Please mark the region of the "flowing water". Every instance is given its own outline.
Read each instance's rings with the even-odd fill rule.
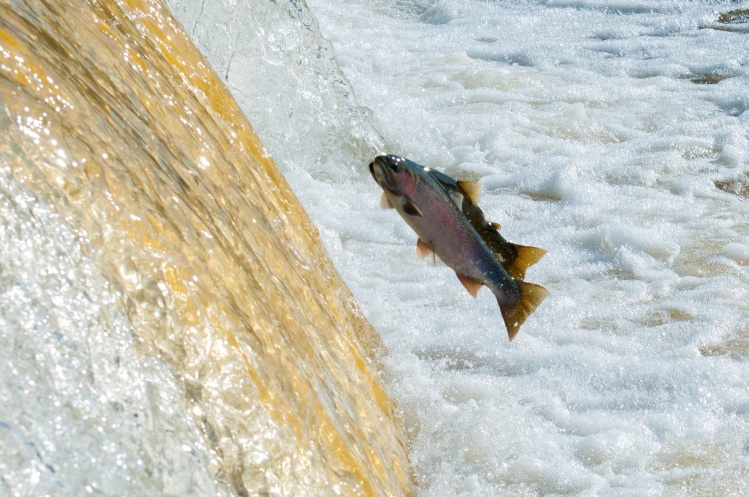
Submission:
[[[164,5],[156,1],[48,2],[0,1],[0,341],[0,496],[150,495],[409,495],[411,478],[400,429],[391,418],[392,406],[374,372],[379,342],[330,263],[310,221],[233,99]]]
[[[345,0],[300,2],[173,0],[169,5],[235,96],[316,226],[334,263],[388,350],[381,375],[408,433],[408,449],[420,496],[568,495],[746,495],[749,491],[749,203],[749,6],[746,2],[546,0]],[[240,375],[253,347],[225,330],[246,329],[241,299],[253,282],[237,282],[239,246],[253,246],[249,259],[261,265],[263,246],[241,236],[254,217],[295,254],[267,268],[271,276],[298,258],[303,275],[323,257],[302,233],[315,230],[300,212],[281,219],[296,231],[275,229],[276,214],[261,215],[256,204],[276,195],[242,195],[243,176],[215,167],[216,157],[233,154],[231,137],[210,154],[199,139],[230,104],[197,78],[169,75],[145,106],[165,103],[172,111],[130,121],[120,105],[142,95],[136,84],[107,84],[128,67],[151,79],[189,58],[184,47],[150,30],[172,25],[158,8],[136,16],[127,8],[74,15],[66,3],[68,41],[87,36],[84,27],[105,32],[98,45],[65,43],[42,35],[60,30],[59,11],[40,19],[44,29],[27,39],[51,46],[50,57],[81,53],[84,79],[26,69],[24,82],[11,71],[35,61],[31,42],[21,55],[5,14],[26,4],[2,3],[3,130],[3,191],[2,270],[4,352],[0,436],[2,484],[21,495],[104,493],[331,495],[402,488],[402,466],[382,477],[382,455],[398,451],[397,435],[386,431],[381,446],[366,416],[387,409],[374,381],[359,394],[346,380],[357,361],[311,382],[324,399],[322,412],[350,412],[335,433],[351,434],[361,426],[375,453],[363,474],[350,470],[345,454],[368,452],[355,442],[342,445],[294,416],[255,423],[258,397],[273,407],[294,399],[257,387],[276,380],[287,394],[347,348],[346,339],[296,376],[285,366],[257,378]],[[552,293],[509,344],[493,297],[484,290],[473,300],[447,267],[415,258],[415,236],[395,213],[378,209],[379,192],[366,167],[375,153],[396,153],[484,185],[481,206],[508,239],[550,251],[526,276]],[[66,80],[94,82],[81,93],[95,99],[101,114],[79,116],[78,135],[94,136],[87,149],[75,144],[56,114],[83,105],[54,86]],[[331,440],[333,459],[283,446],[301,430],[312,443]],[[161,48],[159,71],[146,72],[139,51],[152,43]],[[302,284],[286,289],[282,317],[310,295]],[[380,408],[350,410],[338,395],[363,401],[378,396]],[[202,156],[219,176],[199,195]],[[113,63],[103,72],[100,45],[114,39]],[[133,132],[124,139],[98,131],[122,122]],[[129,165],[131,153],[151,155],[152,170]],[[285,352],[271,333],[262,343],[271,356]],[[209,112],[198,127],[182,110],[186,100],[192,113]],[[130,33],[116,35],[122,20],[140,19]],[[303,350],[318,351],[331,339],[325,334]],[[175,161],[172,141],[193,150]],[[123,210],[129,195],[149,203]],[[357,325],[366,343],[377,343],[364,325]],[[218,329],[227,340],[202,340]],[[351,308],[326,301],[347,317]],[[140,141],[153,144],[149,150],[133,152]]]
[[[318,227],[334,262],[389,350],[384,373],[409,433],[410,455],[421,495],[746,495],[749,489],[749,21],[747,2],[660,1],[310,0],[310,14],[300,2],[279,2],[259,17],[255,3],[173,1],[174,10],[251,115],[253,123]],[[509,344],[493,297],[485,290],[473,301],[448,268],[415,258],[415,236],[394,212],[378,210],[379,190],[365,168],[374,153],[396,153],[484,185],[481,207],[511,241],[546,248],[550,253],[528,272],[527,280],[544,285],[552,294]]]

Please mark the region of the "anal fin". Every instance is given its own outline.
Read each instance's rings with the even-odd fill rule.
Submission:
[[[456,274],[460,281],[469,293],[475,298],[478,292],[484,284],[477,280],[466,275],[456,273]]]
[[[521,294],[519,301],[513,307],[504,306],[500,305],[501,312],[504,320],[510,341],[516,336],[519,331],[520,327],[525,321],[537,308],[549,294],[548,290],[539,285],[518,281]]]

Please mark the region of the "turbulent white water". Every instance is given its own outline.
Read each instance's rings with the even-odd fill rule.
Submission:
[[[390,351],[385,374],[411,436],[411,458],[422,495],[745,495],[749,490],[749,112],[749,26],[743,2],[538,1],[314,0],[309,4],[332,48],[318,34],[316,21],[298,3],[276,4],[276,13],[261,20],[240,9],[183,8],[183,23],[223,67],[219,67],[320,229],[337,266]],[[366,172],[367,161],[377,152],[397,153],[454,175],[477,179],[486,189],[481,204],[489,219],[499,222],[507,239],[548,249],[549,254],[528,272],[527,280],[546,286],[552,294],[509,345],[494,298],[485,290],[473,301],[448,268],[416,259],[416,237],[395,213],[378,209],[379,189]],[[338,62],[351,86],[335,72]]]
[[[546,248],[550,252],[526,277],[547,287],[553,294],[509,346],[492,295],[486,291],[474,303],[447,267],[422,263],[413,255],[415,237],[392,212],[377,211],[373,194],[356,198],[340,187],[343,207],[318,218],[338,234],[337,258],[344,276],[391,350],[392,390],[414,437],[411,456],[423,495],[745,495],[749,490],[749,268],[749,136],[749,39],[743,25],[720,23],[718,15],[747,5],[674,2],[461,2],[311,2],[361,103],[371,108],[375,126],[385,138],[388,150],[456,175],[479,179],[486,191],[482,204],[489,218],[500,222],[507,239]]]
[[[319,228],[334,262],[389,350],[383,374],[410,436],[410,455],[421,496],[570,495],[749,495],[749,20],[749,2],[648,1],[311,0],[310,8],[298,1],[171,0],[171,7],[229,85]],[[3,37],[5,99],[0,119],[6,134],[0,170],[0,330],[5,340],[0,357],[0,495],[67,495],[77,491],[103,495],[223,495],[261,480],[237,457],[237,473],[217,476],[219,464],[193,417],[182,410],[183,378],[159,357],[145,358],[117,286],[106,279],[84,233],[29,186],[15,138],[44,140],[44,119],[13,120],[10,109],[54,81],[37,77],[23,93],[9,75],[25,64]],[[546,286],[552,294],[509,344],[494,297],[484,289],[472,300],[449,268],[415,258],[416,236],[395,213],[378,209],[379,188],[368,174],[367,163],[381,152],[397,153],[485,186],[481,207],[511,241],[546,248],[550,253],[528,272],[526,280]],[[178,142],[188,142],[175,126],[160,129],[173,115],[146,121],[134,110],[133,144],[156,131]],[[97,32],[88,13],[79,25],[37,19],[41,43],[56,39],[54,29]],[[86,78],[105,86],[117,78],[92,61],[83,67]],[[207,394],[233,390],[237,382],[226,379],[206,391],[199,413],[221,405]],[[102,108],[121,108],[130,92],[98,94]],[[46,56],[58,62],[76,45],[57,44]],[[236,439],[221,436],[223,459],[232,461]],[[218,218],[241,218],[243,211],[216,210]],[[257,434],[273,446],[280,430]],[[23,3],[4,3],[5,12],[21,13]],[[237,424],[248,421],[246,411],[238,411]],[[79,128],[88,136],[107,130]],[[294,491],[274,486],[275,495]]]
[[[547,286],[553,294],[524,327],[515,343],[508,345],[492,296],[486,291],[474,303],[446,267],[421,263],[413,255],[414,235],[390,212],[376,211],[375,202],[339,228],[341,270],[391,350],[392,390],[415,437],[411,454],[423,495],[672,494],[745,495],[749,468],[749,304],[748,112],[749,41],[745,32],[719,31],[718,14],[743,6],[663,2],[465,2],[313,2],[313,6],[361,103],[369,107],[389,150],[451,173],[479,179],[486,191],[482,204],[490,219],[499,220],[508,239],[549,249],[549,255],[528,273],[528,280]],[[341,223],[322,218],[323,225]]]
[[[373,126],[385,139],[364,147],[327,122],[346,124],[352,110],[319,98],[315,86],[296,79],[297,90],[276,80],[277,92],[245,102],[250,109],[265,101],[270,113],[282,101],[302,94],[314,122],[329,131],[306,138],[291,126],[278,133],[288,119],[256,116],[253,122],[319,226],[338,267],[390,350],[386,375],[412,437],[411,456],[422,495],[663,495],[674,494],[739,495],[746,492],[749,473],[749,270],[748,142],[747,129],[749,43],[742,23],[721,23],[718,15],[747,5],[667,2],[462,2],[313,1],[311,7],[360,103],[371,110]],[[401,154],[454,175],[476,178],[484,185],[483,209],[510,240],[546,248],[550,254],[528,272],[528,280],[545,285],[553,294],[509,345],[493,297],[487,292],[472,300],[448,268],[419,261],[414,255],[415,236],[393,212],[377,209],[378,189],[367,173],[364,155],[383,151]],[[325,42],[317,39],[285,60],[317,66],[309,52],[332,56]],[[256,72],[227,72],[236,95],[257,82]],[[355,151],[332,160],[319,148],[323,136]],[[294,154],[283,143],[296,143],[319,154]],[[258,59],[270,67],[279,66],[267,53]]]

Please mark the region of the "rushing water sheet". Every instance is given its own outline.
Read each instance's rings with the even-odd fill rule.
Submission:
[[[163,5],[156,1],[102,2],[5,2],[0,3],[0,322],[0,474],[0,488],[12,495],[403,495],[411,493],[408,463],[398,426],[392,422],[391,407],[368,358],[380,347],[377,336],[364,320],[325,255],[313,227],[235,103]]]
[[[475,0],[310,0],[311,15],[302,1],[172,0],[170,4],[248,112],[255,112],[252,122],[320,230],[334,262],[389,350],[384,369],[410,436],[410,454],[421,496],[574,495],[745,495],[749,486],[748,254],[749,126],[746,2],[725,1]],[[548,255],[528,271],[528,278],[553,292],[509,345],[489,291],[472,300],[448,268],[416,259],[414,234],[395,213],[378,209],[379,190],[365,167],[373,154],[384,151],[401,154],[459,177],[479,180],[485,189],[480,205],[510,241],[547,248]],[[346,134],[351,115],[366,117],[382,138],[357,144],[365,129]],[[356,93],[358,103],[320,95],[333,86],[345,94]],[[332,44],[320,39],[314,16]],[[345,76],[327,70],[339,62]],[[323,82],[306,75],[327,74]],[[350,113],[364,104],[371,111]]]

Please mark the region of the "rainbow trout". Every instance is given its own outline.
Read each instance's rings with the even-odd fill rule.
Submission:
[[[384,207],[393,207],[418,235],[417,253],[421,259],[434,253],[454,271],[463,285],[475,297],[481,286],[486,286],[495,294],[510,340],[514,338],[527,317],[536,309],[548,294],[547,290],[541,286],[514,279],[507,271],[444,186],[433,174],[431,170],[402,157],[388,155],[378,157],[369,165],[372,176],[384,191],[382,203]]]
[[[439,171],[418,165],[438,181],[450,194],[456,204],[489,247],[495,254],[507,272],[516,280],[524,280],[526,269],[537,262],[546,254],[546,250],[535,247],[519,245],[507,241],[499,232],[500,225],[496,223],[487,221],[482,210],[477,205],[481,190],[480,184],[473,182],[457,180]]]

